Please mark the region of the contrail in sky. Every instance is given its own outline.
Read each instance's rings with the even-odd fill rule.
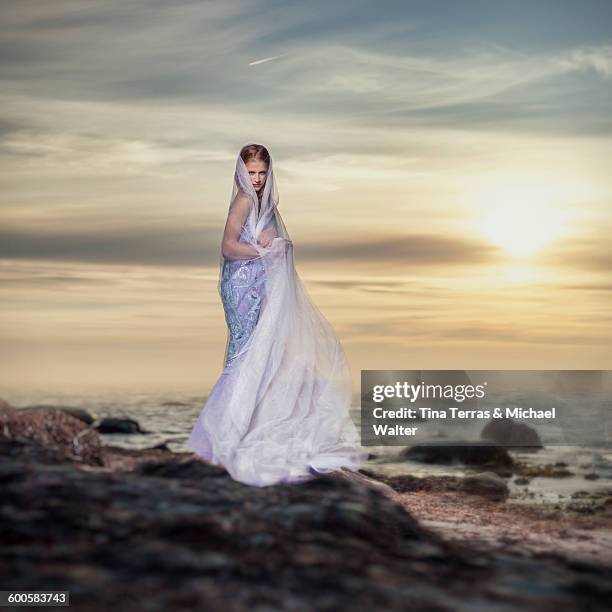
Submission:
[[[283,56],[285,54],[281,54],[283,55],[280,55],[269,57],[254,61],[249,63],[249,66],[253,66],[259,64],[274,60]]]

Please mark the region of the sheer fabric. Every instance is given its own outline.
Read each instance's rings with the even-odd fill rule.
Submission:
[[[357,432],[349,414],[351,398],[351,377],[345,354],[334,329],[312,302],[294,267],[293,246],[278,209],[278,192],[270,158],[260,205],[244,161],[238,156],[220,259],[219,290],[224,309],[228,332],[222,373],[214,385],[189,437],[188,447],[209,462],[224,466],[235,480],[257,486],[306,480],[315,474],[333,471],[344,467],[357,469],[367,458],[359,445]],[[258,238],[267,234],[274,237],[268,248],[258,244]]]

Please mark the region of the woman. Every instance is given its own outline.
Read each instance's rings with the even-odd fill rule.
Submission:
[[[349,416],[351,393],[350,373],[343,349],[332,327],[311,301],[294,267],[293,246],[278,210],[278,195],[270,155],[263,145],[250,144],[243,147],[237,159],[232,194],[221,247],[219,289],[228,329],[223,371],[213,388],[189,438],[188,447],[209,462],[224,466],[236,481],[258,486],[307,480],[317,473],[331,472],[345,467],[355,469],[365,461],[366,456],[359,447],[356,429]]]

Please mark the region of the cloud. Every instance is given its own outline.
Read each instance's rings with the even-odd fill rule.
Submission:
[[[410,284],[403,281],[369,281],[347,280],[311,280],[310,284],[337,289],[353,289],[365,291],[396,291],[409,285]]]
[[[343,334],[355,341],[378,345],[381,338],[395,339],[397,345],[405,345],[406,340],[431,342],[462,341],[473,343],[498,343],[567,345],[609,345],[612,339],[609,335],[598,333],[589,334],[583,327],[577,327],[575,334],[567,326],[562,330],[552,321],[549,326],[536,329],[532,326],[527,327],[522,323],[497,323],[465,324],[445,319],[443,315],[443,308],[437,310],[435,301],[431,303],[431,315],[386,316],[348,323],[339,326]]]
[[[573,345],[610,345],[612,338],[604,334],[596,334],[590,335],[584,332],[583,328],[578,329],[576,333],[568,333],[568,330],[561,331],[556,327],[551,326],[549,330],[539,330],[520,324],[514,325],[477,325],[455,326],[451,325],[448,329],[432,334],[437,339],[466,340],[472,342],[486,341],[507,342],[528,344]]]
[[[36,288],[53,287],[53,288],[60,287],[85,286],[100,287],[101,285],[116,286],[121,282],[116,279],[89,278],[77,275],[41,275],[31,276],[33,275],[15,277],[10,275],[4,270],[0,270],[0,277],[2,281],[3,290],[10,288],[18,289],[23,288],[31,289],[36,284]]]
[[[406,234],[400,236],[394,235],[355,240],[341,240],[331,243],[307,243],[296,246],[296,258],[305,259],[309,261],[350,260],[366,263],[386,261],[411,265],[461,265],[469,263],[485,263],[494,260],[498,249],[480,241],[450,237],[441,235]]]
[[[153,266],[210,265],[219,257],[220,236],[218,230],[191,225],[183,227],[161,226],[123,227],[119,226],[98,230],[94,228],[69,231],[37,229],[0,229],[0,258],[8,260],[27,260],[62,261]]]
[[[589,240],[577,239],[564,241],[559,247],[543,255],[540,259],[543,264],[558,267],[579,269],[584,271],[609,273],[612,268],[612,254],[609,247],[609,242],[605,239],[599,239],[595,236],[602,228],[593,229],[593,238]],[[592,290],[597,287],[605,287],[606,285],[591,284],[581,285],[586,290]],[[565,288],[572,288],[577,287],[573,285]]]
[[[607,79],[611,73],[612,49],[611,45],[558,46],[553,50],[534,50],[529,53],[492,43],[475,47],[465,31],[458,29],[451,40],[435,39],[436,34],[427,30],[427,11],[417,19],[399,7],[373,16],[346,15],[348,3],[326,3],[313,13],[306,4],[269,5],[265,2],[242,3],[236,0],[222,3],[107,2],[75,7],[73,2],[56,2],[44,8],[33,2],[9,2],[4,9],[4,42],[0,48],[0,64],[5,112],[20,113],[20,106],[10,96],[25,95],[43,104],[48,101],[105,103],[119,113],[134,105],[142,114],[160,106],[191,123],[189,106],[203,118],[194,125],[210,125],[210,118],[233,125],[236,133],[244,133],[243,116],[252,117],[256,99],[258,117],[304,120],[323,116],[343,122],[350,118],[353,127],[382,126],[390,129],[437,125],[501,130],[505,127],[576,132],[578,125],[610,128],[600,95],[582,95],[578,101],[562,94],[577,87],[571,74],[588,70]],[[434,52],[418,44],[422,40],[440,45]]]
[[[577,284],[565,285],[560,285],[558,288],[562,290],[576,291],[603,292],[612,292],[612,283],[583,283],[585,284],[575,283]]]
[[[36,160],[35,171],[31,168],[21,168],[21,172],[32,171],[38,178],[44,172],[80,175],[84,172],[89,176],[147,176],[167,178],[184,174],[188,167],[204,167],[207,163],[234,159],[227,154],[213,148],[207,149],[192,143],[176,142],[172,137],[145,139],[64,132],[24,129],[17,121],[0,124],[0,134],[4,128],[5,134],[0,143],[0,155],[5,160],[31,158]]]
[[[221,236],[218,229],[194,224],[175,226],[166,222],[162,227],[153,223],[127,227],[115,226],[67,230],[39,228],[8,228],[0,230],[0,258],[10,260],[71,261],[160,266],[188,266],[215,265],[218,261]],[[350,262],[361,265],[380,268],[384,263],[399,266],[454,265],[490,262],[497,250],[479,242],[434,235],[427,236],[406,234],[401,236],[370,237],[357,240],[330,243],[322,242],[297,244],[294,249],[297,262]]]
[[[604,78],[608,78],[612,76],[612,46],[602,46],[598,47],[592,46],[571,50],[564,56],[560,57],[558,61],[560,66],[564,69],[571,70],[593,70]]]

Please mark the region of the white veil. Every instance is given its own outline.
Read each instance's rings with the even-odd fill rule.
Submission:
[[[349,414],[351,402],[351,375],[344,351],[334,329],[311,300],[294,266],[293,245],[278,209],[279,198],[271,158],[268,163],[260,210],[257,196],[244,162],[239,154],[236,164],[230,208],[241,198],[249,198],[250,210],[242,227],[240,241],[255,247],[260,256],[254,258],[264,269],[265,297],[254,329],[246,342],[234,356],[231,367],[226,367],[212,390],[190,437],[189,447],[209,461],[226,467],[234,479],[249,484],[261,486],[281,482],[294,482],[309,478],[316,472],[334,471],[343,467],[356,469],[367,459],[359,444],[357,432]],[[275,230],[276,236],[266,249],[256,240],[264,229]],[[220,291],[226,259],[222,253],[220,259]],[[224,357],[228,354],[229,335]]]

